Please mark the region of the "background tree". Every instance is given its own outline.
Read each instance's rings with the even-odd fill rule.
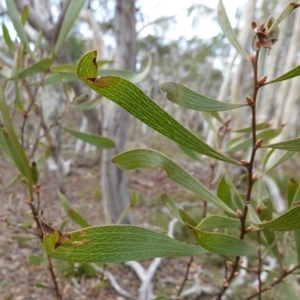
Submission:
[[[103,108],[104,112],[103,117],[103,131],[104,135],[113,139],[116,143],[116,147],[112,149],[103,151],[101,170],[101,181],[103,189],[103,200],[107,215],[112,222],[116,222],[123,211],[129,204],[129,194],[127,186],[128,182],[126,173],[111,162],[111,158],[118,153],[124,151],[127,143],[130,117],[128,113],[120,107],[110,101],[105,101]],[[115,62],[116,68],[135,71],[136,61],[136,32],[135,25],[136,21],[135,13],[136,15],[135,0],[124,1],[120,0],[116,0],[114,25],[116,41],[116,51]],[[132,223],[134,219],[130,211],[123,221],[126,223]]]

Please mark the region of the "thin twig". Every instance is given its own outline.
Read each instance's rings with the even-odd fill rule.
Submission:
[[[47,69],[43,74],[42,78],[40,82],[33,93],[32,94],[31,88],[24,79],[25,83],[24,86],[26,87],[27,91],[28,94],[30,98],[30,102],[27,108],[23,113],[23,120],[22,124],[20,128],[21,132],[21,144],[23,148],[25,148],[24,143],[24,135],[26,123],[30,112],[32,107],[36,101],[36,97],[39,89],[42,85],[48,72]]]
[[[187,263],[187,266],[184,278],[182,283],[178,291],[177,295],[176,300],[180,300],[180,296],[182,292],[186,282],[188,279],[189,271],[193,260],[193,256],[192,255]]]
[[[280,277],[271,283],[268,287],[261,289],[260,294],[261,294],[271,289],[275,286],[279,284],[284,278],[291,274],[298,269],[300,269],[300,264],[298,264],[298,265],[286,272],[282,272]],[[251,295],[251,296],[244,299],[245,300],[250,300],[258,296],[259,294],[259,292],[254,293],[256,294]]]
[[[257,145],[256,128],[256,103],[258,92],[260,86],[258,82],[258,67],[259,49],[256,53],[253,65],[254,76],[253,95],[250,102],[249,100],[248,103],[251,108],[252,114],[251,118],[252,138],[252,144],[251,157],[249,162],[247,165],[243,165],[247,168],[248,174],[248,182],[246,198],[246,202],[242,213],[240,217],[241,224],[240,239],[243,240],[246,233],[247,232],[246,227],[246,220],[248,212],[248,206],[250,202],[253,184],[254,184],[255,180],[253,173],[254,164],[256,151],[258,149]],[[217,295],[216,300],[220,300],[226,291],[234,277],[237,272],[240,259],[240,256],[236,256],[232,269],[228,277],[224,278],[224,282],[223,286],[221,290]]]
[[[52,263],[52,261],[49,255],[47,254],[48,269],[50,273],[52,281],[54,285],[54,289],[56,296],[57,300],[62,300],[62,297],[60,293],[56,278],[56,275],[55,275]]]
[[[258,280],[258,300],[259,300],[263,299],[261,298],[262,282],[261,278],[262,262],[261,244],[261,231],[257,231],[258,250],[258,268],[257,272]]]

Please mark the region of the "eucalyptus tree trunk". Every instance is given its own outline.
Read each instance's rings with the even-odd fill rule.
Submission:
[[[115,155],[125,150],[128,134],[129,123],[130,117],[128,113],[120,107],[107,99],[103,106],[104,110],[103,131],[104,135],[114,140],[116,145],[113,149],[104,150],[102,155],[101,176],[103,195],[103,200],[107,216],[112,222],[116,222],[123,211],[129,203],[129,196],[127,184],[127,177],[125,172],[119,169],[116,165],[111,162],[111,158]],[[135,0],[116,0],[115,15],[116,56],[116,68],[120,69],[135,70],[136,60],[136,31],[135,27],[136,23],[135,14]],[[131,211],[122,222],[126,223],[133,223],[133,218]]]
[[[245,99],[243,99],[243,88],[245,81],[245,70],[247,70],[248,62],[244,59],[242,57],[240,62],[236,68],[234,75],[232,76],[231,95],[231,103],[241,103],[243,100],[245,103]],[[245,10],[242,18],[244,21],[243,27],[240,32],[238,37],[241,44],[245,49],[250,49],[251,38],[252,34],[251,22],[254,20],[256,0],[249,0],[247,2]],[[232,113],[234,125],[235,128],[240,128],[244,126],[243,116],[240,110],[233,110]]]

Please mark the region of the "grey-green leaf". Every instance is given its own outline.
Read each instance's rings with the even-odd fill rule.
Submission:
[[[268,148],[272,148],[284,150],[293,151],[300,151],[300,138],[297,138],[293,139],[282,142],[277,143],[264,146],[264,147]]]
[[[68,128],[63,127],[63,129],[72,135],[81,140],[92,145],[96,146],[100,148],[113,148],[115,145],[114,141],[108,138],[101,136],[78,131],[72,130]]]
[[[300,65],[298,66],[284,74],[272,80],[265,83],[265,85],[268,84],[276,82],[284,81],[285,80],[290,79],[292,78],[300,75]]]
[[[97,76],[96,51],[92,51],[85,54],[78,63],[77,70],[78,77],[84,81],[99,94],[113,101],[122,107],[134,116],[149,126],[178,143],[202,154],[227,162],[235,164],[240,164],[240,163],[220,153],[216,150],[212,148],[183,126],[157,104],[135,85],[126,79],[115,76],[106,76],[98,78]]]
[[[80,226],[84,228],[90,226],[88,222],[75,210],[73,209],[68,200],[63,194],[58,191],[58,194],[62,204],[64,210],[68,217]]]
[[[163,82],[161,85],[161,89],[168,94],[166,94],[167,99],[179,105],[193,110],[200,111],[221,111],[234,109],[248,105],[246,104],[235,104],[227,102],[219,101],[205,96],[194,91],[179,83],[173,82]]]
[[[299,3],[293,2],[288,4],[287,5],[276,19],[272,24],[273,25],[269,28],[268,33],[271,37],[273,31],[276,30],[276,29],[281,22],[295,9],[299,7]]]
[[[157,170],[162,169],[167,175],[172,180],[198,195],[200,198],[213,203],[220,208],[232,214],[236,214],[232,210],[208,189],[193,176],[169,158],[161,153],[154,150],[148,149],[135,149],[129,151],[123,152],[112,158],[112,161],[118,165],[121,168],[125,170],[131,170],[139,168],[155,169]]]
[[[236,237],[221,233],[215,233],[203,231],[199,230],[195,228],[192,228],[195,238],[200,245],[207,250],[222,255],[246,255],[246,256],[254,254],[258,250],[253,246],[240,239],[236,238]]]
[[[64,42],[65,42],[66,38],[70,31],[74,23],[77,19],[80,12],[85,2],[85,0],[77,0],[75,1],[70,1],[63,20],[56,43],[54,50],[54,53],[58,53],[59,50]]]
[[[263,141],[265,141],[273,138],[277,136],[281,131],[281,129],[267,129],[257,134],[257,139],[263,139]],[[252,138],[247,138],[249,139],[246,139],[234,146],[229,149],[226,149],[225,153],[226,152],[234,152],[242,150],[244,150],[252,145]],[[269,147],[268,145],[267,147]]]
[[[241,45],[230,23],[222,0],[219,0],[217,11],[218,13],[218,21],[221,27],[223,32],[228,39],[230,43],[246,60],[250,61],[249,56],[242,46]]]
[[[239,228],[241,225],[241,223],[239,219],[226,217],[222,216],[214,215],[210,215],[202,220],[196,227],[196,229],[202,230],[205,229],[210,229],[221,228],[219,229],[226,228]]]
[[[109,225],[107,226],[98,226],[86,228],[82,230],[67,233],[62,235],[56,230],[44,236],[44,245],[47,252],[52,258],[73,262],[121,262],[135,260],[149,259],[157,257],[177,257],[199,255],[207,252],[203,247],[185,244],[171,238],[164,234],[140,227],[129,225]]]
[[[257,224],[260,228],[275,231],[288,231],[298,229],[300,228],[300,207],[298,203],[297,205],[283,214],[276,218],[270,221],[258,224]]]

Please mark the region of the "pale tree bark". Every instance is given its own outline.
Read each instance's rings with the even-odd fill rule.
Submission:
[[[231,103],[241,103],[241,101],[245,101],[243,93],[243,85],[245,77],[245,71],[250,63],[242,58],[240,62],[236,67],[236,71],[232,77],[231,94]],[[251,23],[254,19],[255,11],[256,0],[249,0],[244,11],[242,19],[244,20],[243,28],[240,32],[238,37],[241,44],[245,49],[249,49],[252,33]],[[235,128],[240,128],[244,126],[243,117],[242,111],[238,109],[232,111],[232,116]]]
[[[221,101],[225,101],[227,96],[230,95],[230,102],[235,103],[241,103],[243,92],[243,87],[244,75],[248,62],[240,57],[237,50],[234,55],[231,59],[228,65],[217,99]],[[254,19],[255,11],[256,0],[249,0],[241,18],[244,23],[242,28],[238,35],[238,39],[243,47],[246,49],[249,49],[251,38],[252,31],[251,27],[251,23]],[[231,112],[235,128],[241,128],[243,124],[243,115],[241,110],[238,109]],[[210,146],[218,147],[215,144],[216,134],[215,130],[210,129],[206,141]],[[213,121],[215,128],[221,124],[215,119]],[[240,62],[236,64],[237,58],[240,58]]]
[[[103,133],[114,140],[116,144],[115,148],[103,151],[101,170],[101,177],[103,193],[103,200],[107,216],[111,222],[116,222],[121,213],[129,203],[129,196],[127,184],[127,177],[125,172],[119,169],[116,165],[111,162],[111,158],[115,155],[125,150],[126,143],[127,139],[130,116],[126,111],[112,102],[106,101],[104,104],[104,112]],[[115,15],[116,56],[116,67],[122,69],[135,70],[136,60],[136,37],[135,0],[116,0]],[[133,223],[133,218],[131,211],[123,221],[125,223]]]
[[[284,43],[288,22],[288,18],[281,23],[280,22],[279,30],[280,28],[278,40],[274,45],[270,51],[266,58],[263,75],[267,76],[268,80],[274,79],[276,76],[276,71],[278,74],[278,64]],[[274,114],[273,112],[275,99],[278,94],[278,88],[277,84],[270,84],[263,88],[259,93],[259,98],[257,113],[258,122],[264,122],[274,118]],[[274,14],[274,16],[278,16],[283,9],[287,5],[287,0],[281,0],[277,2]]]
[[[292,81],[286,80],[281,83],[279,90],[277,99],[277,103],[275,111],[275,120],[274,125],[277,127],[284,123],[288,122],[291,116],[287,113],[289,109],[286,102],[290,89]],[[294,13],[296,14],[292,36],[287,54],[286,55],[286,61],[283,73],[287,72],[296,66],[295,56],[297,58],[297,52],[299,48],[300,42],[299,35],[300,37],[300,11],[296,10]],[[278,137],[278,139],[286,138],[288,136],[288,132]]]

